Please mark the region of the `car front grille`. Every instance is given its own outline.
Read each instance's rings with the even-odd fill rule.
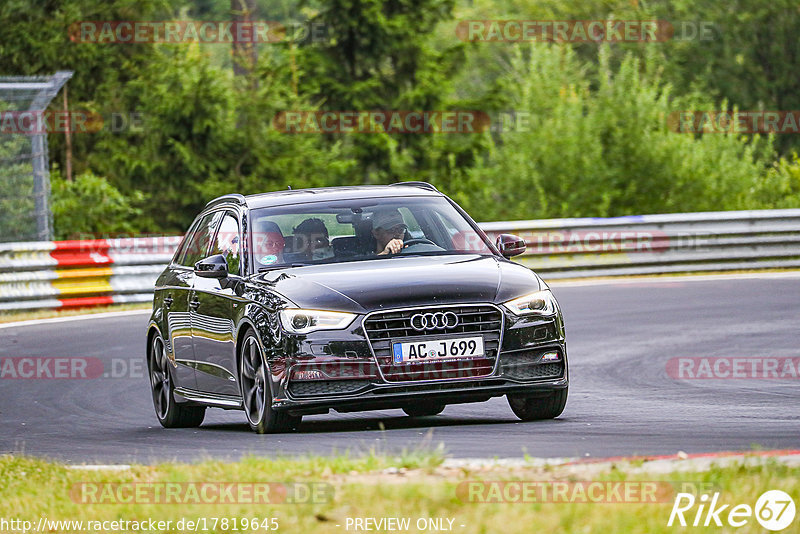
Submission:
[[[498,308],[488,305],[464,305],[454,306],[431,307],[419,309],[380,312],[369,316],[363,324],[382,374],[388,382],[420,381],[480,377],[490,375],[494,369],[499,348],[502,328],[502,313]],[[484,342],[484,357],[394,364],[392,356],[392,342],[419,342],[439,340],[449,337],[459,337],[458,334],[481,334]],[[435,313],[438,312],[454,312],[458,318],[458,326],[451,328],[434,328],[418,331],[411,327],[411,316],[420,313]]]
[[[343,394],[355,392],[370,384],[369,380],[316,380],[314,381],[290,381],[289,386],[289,391],[291,395],[296,397],[338,394]]]
[[[501,375],[508,378],[523,380],[529,380],[543,378],[557,378],[563,376],[564,370],[564,364],[563,359],[557,362],[541,363],[541,355],[547,352],[552,352],[552,350],[547,351],[529,351],[517,353],[505,353],[501,355]]]

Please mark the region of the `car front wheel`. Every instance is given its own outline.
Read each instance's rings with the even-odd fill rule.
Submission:
[[[552,419],[560,415],[563,411],[567,400],[568,392],[568,387],[553,391],[549,396],[535,396],[517,395],[511,394],[507,395],[509,405],[516,416],[523,421],[530,421],[537,420]]]
[[[246,336],[242,344],[240,356],[240,383],[242,392],[243,406],[251,429],[259,434],[283,432],[295,429],[300,423],[303,416],[292,416],[285,412],[274,410],[271,405],[272,394],[270,388],[269,371],[256,335],[251,330]]]

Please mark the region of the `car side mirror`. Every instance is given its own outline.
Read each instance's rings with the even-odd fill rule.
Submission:
[[[196,263],[194,269],[194,273],[199,277],[217,279],[223,279],[229,277],[227,261],[224,255],[218,254],[206,258]]]
[[[508,258],[522,254],[526,249],[526,244],[524,240],[518,236],[510,234],[501,234],[497,236],[496,247],[501,254],[505,257]]]

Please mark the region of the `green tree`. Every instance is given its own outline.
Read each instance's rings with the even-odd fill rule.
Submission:
[[[90,0],[4,0],[0,5],[0,70],[4,75],[28,75],[51,74],[59,70],[73,70],[74,74],[69,83],[70,110],[86,110],[106,116],[127,110],[114,106],[120,103],[113,98],[119,89],[139,76],[139,72],[149,64],[154,53],[155,45],[148,43],[124,44],[103,44],[74,40],[76,24],[82,21],[151,20],[172,18],[172,9],[168,0],[112,0],[101,2]],[[72,138],[76,174],[86,170],[86,155],[92,152],[97,141],[102,137],[102,133],[97,135],[77,135]],[[62,135],[49,135],[51,160],[64,167],[64,139]],[[61,110],[62,103],[60,97],[51,104],[51,108]]]
[[[234,192],[248,194],[295,186],[332,185],[344,180],[344,172],[352,166],[336,145],[328,146],[315,136],[296,136],[280,133],[271,124],[277,111],[303,105],[289,90],[289,67],[279,59],[266,55],[262,56],[254,74],[260,82],[257,88],[238,83],[230,70],[213,65],[200,46],[160,46],[148,69],[121,89],[117,97],[142,115],[143,128],[104,136],[88,159],[90,165],[118,185],[127,195],[140,190],[146,197],[147,229],[182,232],[200,208],[214,196]]]
[[[642,74],[638,60],[629,55],[617,69],[611,67],[606,47],[600,50],[598,78],[591,77],[570,46],[538,45],[517,52],[511,64],[509,94],[513,95],[515,109],[530,119],[529,124],[498,136],[494,150],[481,165],[469,171],[473,183],[481,180],[485,186],[481,195],[460,192],[470,207],[489,206],[481,211],[486,219],[511,219],[549,217],[606,216],[645,213],[742,209],[755,205],[753,194],[772,155],[770,140],[759,139],[751,143],[740,137],[721,134],[700,137],[672,132],[668,127],[669,113],[687,104],[702,104],[671,99],[671,89],[656,76]]]
[[[450,20],[455,0],[328,0],[319,3],[311,22],[322,24],[329,36],[329,40],[300,49],[301,87],[322,109],[338,111],[391,110],[440,111],[444,109],[459,109],[461,102],[447,98],[451,93],[453,78],[463,60],[464,48],[460,42],[443,47],[434,46],[434,32],[441,21]],[[436,139],[429,135],[405,135],[372,133],[339,136],[358,161],[358,172],[351,177],[355,183],[380,183],[405,179],[422,179],[445,173],[452,158],[471,158],[472,143],[463,139]]]
[[[731,108],[736,107],[742,110],[800,110],[800,78],[797,74],[797,61],[800,56],[800,4],[791,0],[735,0],[728,2],[675,0],[666,4],[660,11],[679,20],[706,22],[709,26],[708,39],[699,38],[667,42],[663,48],[665,73],[679,90],[685,92],[695,91],[705,94],[713,101],[726,100]],[[797,135],[781,135],[776,140],[777,147],[784,155],[800,148],[800,142]]]

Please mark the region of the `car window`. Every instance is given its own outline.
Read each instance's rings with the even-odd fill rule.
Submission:
[[[449,217],[442,213],[436,212],[435,216],[446,231],[454,249],[464,251],[474,251],[484,253],[489,253],[489,248],[477,232],[472,229],[468,229],[460,228],[458,224],[452,221]]]
[[[197,217],[190,226],[189,229],[184,235],[175,252],[173,259],[173,263],[181,265],[185,257],[187,249],[195,233],[201,222],[201,218]]]
[[[417,254],[426,255],[464,253],[493,254],[484,237],[475,231],[471,223],[447,199],[438,196],[376,198],[304,203],[293,205],[259,208],[251,211],[252,231],[252,260],[256,269],[278,267],[286,265],[378,259],[387,257],[389,241],[398,239],[404,243],[400,250],[391,254]]]
[[[425,235],[421,228],[419,223],[411,211],[406,207],[402,207],[397,210],[400,212],[407,227],[407,230],[411,237],[416,238],[420,238],[425,237]]]
[[[194,267],[194,264],[207,256],[209,246],[216,227],[216,224],[221,214],[217,211],[206,215],[193,227],[190,234],[185,241],[185,245],[176,262],[180,265],[188,267]]]
[[[233,213],[229,212],[225,212],[212,245],[209,255],[221,254],[225,256],[228,266],[228,272],[232,274],[240,274],[240,239],[239,224],[237,219]]]
[[[186,249],[187,248],[198,222],[196,219],[192,224],[189,229],[183,237],[177,248],[173,258],[172,262],[176,264],[180,264],[181,259],[184,257]]]

